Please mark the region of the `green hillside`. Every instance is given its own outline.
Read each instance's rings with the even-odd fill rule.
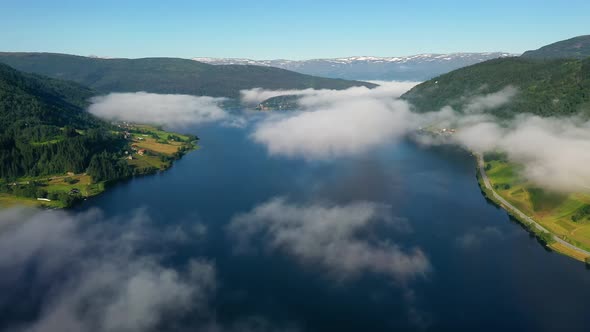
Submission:
[[[581,36],[551,44],[534,51],[525,52],[521,57],[495,59],[453,71],[418,85],[402,96],[413,104],[419,112],[435,111],[448,105],[459,111],[475,97],[499,91],[509,86],[515,87],[519,91],[511,102],[493,111],[498,115],[506,117],[519,113],[531,113],[543,116],[570,115],[578,113],[590,113],[590,35]]]
[[[570,58],[581,59],[590,57],[590,35],[586,35],[584,36],[580,36],[548,45],[542,47],[538,49],[525,52],[521,57],[540,59],[559,59]]]
[[[362,86],[375,87],[372,83],[315,77],[272,67],[233,65],[223,65],[215,66],[187,59],[171,58],[115,59],[104,59],[52,53],[0,53],[0,62],[5,63],[21,71],[40,74],[55,78],[70,80],[90,87],[102,93],[143,91],[157,93],[170,93],[213,96],[220,97],[238,98],[240,90],[260,87],[267,89],[303,89],[307,88],[328,89],[344,89],[353,86]]]
[[[33,204],[41,203],[54,207],[69,206],[79,199],[103,192],[106,183],[137,174],[144,174],[169,166],[171,161],[192,147],[193,137],[165,133],[149,127],[118,127],[98,119],[84,110],[88,99],[94,92],[75,83],[20,72],[0,63],[0,206],[26,202]],[[145,151],[139,156],[131,156],[133,144]],[[142,135],[141,140],[134,141],[138,135]]]
[[[111,134],[112,130],[110,125],[84,111],[86,100],[93,95],[92,91],[77,84],[20,72],[0,63],[0,146],[0,177],[4,179],[13,179],[23,176],[36,176],[46,174],[73,172],[81,172],[85,170],[95,152],[115,149],[120,140]]]
[[[497,92],[508,86],[516,87],[518,92],[511,102],[497,109],[493,110],[497,115],[506,117],[519,113],[533,113],[541,116],[562,115],[568,115],[590,111],[590,58],[582,60],[568,59],[561,59],[545,60],[517,57],[492,60],[457,70],[417,85],[401,97],[412,103],[418,112],[436,111],[448,104],[459,111],[474,97]]]
[[[464,111],[466,106],[473,102],[474,98],[501,91],[509,86],[515,87],[517,92],[508,103],[494,109],[486,110],[500,117],[509,118],[520,113],[531,113],[541,116],[567,116],[582,113],[590,118],[590,58],[583,56],[588,51],[586,42],[590,40],[588,35],[549,45],[536,51],[527,52],[523,56],[492,60],[456,70],[418,85],[401,97],[412,103],[418,112],[436,111],[448,105],[459,111]],[[540,188],[534,183],[521,176],[520,170],[522,166],[507,159],[503,154],[490,153],[485,155],[485,170],[495,191],[501,196],[551,232],[550,233],[573,245],[586,250],[590,248],[590,224],[587,223],[590,200],[589,195],[582,193],[563,194]],[[553,249],[580,260],[589,259],[584,255],[556,243],[550,245]]]
[[[276,96],[265,100],[258,105],[257,105],[256,109],[265,111],[276,110],[295,110],[300,109],[298,102],[301,96],[297,95],[282,95],[280,96]]]
[[[8,66],[0,64],[0,127],[4,131],[21,123],[26,123],[30,125],[43,124],[52,124],[62,126],[67,124],[76,125],[84,128],[95,124],[97,119],[80,110],[86,106],[87,101],[95,92],[76,83],[47,78],[38,75],[21,73]]]

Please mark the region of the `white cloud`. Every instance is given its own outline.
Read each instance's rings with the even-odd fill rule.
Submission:
[[[372,243],[359,237],[359,233],[370,230],[371,226],[377,223],[395,223],[397,219],[391,218],[389,207],[369,202],[359,202],[346,205],[335,205],[319,204],[299,205],[291,204],[279,197],[255,207],[252,211],[235,216],[228,227],[229,233],[235,241],[238,250],[249,250],[253,243],[263,243],[267,249],[284,251],[306,263],[315,264],[325,269],[337,278],[344,279],[356,276],[364,272],[369,272],[388,276],[397,281],[404,281],[426,274],[430,269],[429,260],[419,248],[404,250],[397,245],[390,242]]]
[[[144,210],[138,210],[128,215],[107,219],[96,209],[81,213],[17,208],[0,210],[0,311],[17,304],[22,308],[39,310],[38,314],[23,321],[14,322],[13,326],[2,326],[1,331],[30,332],[52,332],[71,331],[110,332],[114,331],[141,332],[168,330],[193,330],[213,332],[246,331],[297,331],[296,327],[276,325],[263,317],[242,316],[235,319],[221,322],[217,319],[213,305],[218,282],[216,268],[212,262],[197,256],[171,266],[165,263],[168,253],[160,249],[201,239],[206,230],[202,224],[176,222],[173,227],[156,228]],[[20,302],[26,297],[26,307]]]
[[[506,152],[510,160],[524,165],[523,176],[537,185],[553,190],[569,192],[590,191],[590,155],[590,122],[576,117],[564,118],[542,118],[525,114],[510,120],[496,118],[491,110],[509,104],[518,93],[518,88],[510,86],[493,93],[470,97],[462,113],[445,106],[441,111],[417,114],[410,111],[410,105],[396,98],[415,83],[392,82],[373,89],[358,87],[340,91],[332,90],[302,90],[299,103],[304,111],[275,114],[269,116],[257,125],[251,137],[257,142],[265,145],[270,154],[309,159],[324,159],[359,154],[383,144],[394,142],[421,127],[455,128],[458,132],[451,137],[432,137],[427,135],[418,137],[420,142],[430,144],[456,144],[477,152],[498,151]]]
[[[491,110],[505,105],[509,103],[518,93],[518,89],[512,86],[508,86],[503,89],[497,92],[492,93],[471,98],[465,107],[465,112],[481,112],[487,110]]]
[[[95,210],[87,213],[73,214],[60,211],[46,211],[11,209],[0,211],[0,286],[4,289],[22,289],[22,284],[26,282],[30,288],[45,290],[34,294],[41,305],[40,317],[18,329],[24,331],[154,331],[164,319],[180,318],[189,313],[205,312],[211,295],[216,286],[215,269],[211,263],[200,259],[192,260],[181,269],[165,267],[156,254],[150,254],[145,245],[158,236],[158,240],[167,240],[146,225],[147,216],[139,211],[123,223],[119,220],[112,223],[104,219],[101,213]]]
[[[103,96],[94,97],[88,111],[96,116],[112,120],[163,125],[174,127],[181,127],[225,119],[229,115],[218,105],[224,98],[200,97],[187,95],[157,94],[142,92],[134,93],[113,93]]]
[[[254,140],[265,145],[271,154],[312,159],[322,159],[356,154],[403,136],[409,129],[407,125],[412,116],[406,103],[399,101],[393,101],[387,104],[373,101],[361,100],[336,105],[332,108],[322,109],[312,112],[302,112],[295,115],[277,119],[270,118],[259,124],[252,135]]]
[[[353,98],[397,98],[420,82],[373,81],[372,83],[378,84],[379,86],[371,89],[363,86],[349,88],[344,90],[317,89],[289,90],[267,90],[260,88],[241,91],[241,100],[243,104],[250,105],[256,105],[270,98],[285,95],[294,95],[304,97],[300,103],[302,107],[311,106],[318,106],[313,102],[316,100],[323,102],[335,101]]]
[[[409,104],[395,98],[415,83],[390,83],[373,89],[356,87],[345,90],[304,90],[306,94],[298,101],[302,108],[311,111],[287,113],[282,116],[270,116],[259,124],[252,135],[255,141],[265,145],[271,154],[312,159],[322,159],[357,154],[405,135],[413,126],[416,115],[410,111]]]
[[[575,117],[571,118],[543,118],[527,114],[523,114],[510,121],[481,117],[469,120],[469,115],[456,122],[457,133],[444,143],[457,144],[473,151],[480,152],[502,151],[507,154],[508,159],[523,166],[522,176],[537,185],[551,190],[563,192],[590,192],[590,168],[585,166],[590,164],[590,122]]]
[[[304,95],[310,93],[312,93],[317,90],[312,89],[296,90],[268,90],[260,88],[253,88],[255,89],[244,90],[240,91],[241,96],[240,98],[242,103],[246,105],[256,105],[270,98],[285,95]]]

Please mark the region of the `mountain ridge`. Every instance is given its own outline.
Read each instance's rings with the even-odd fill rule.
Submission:
[[[543,59],[554,59],[565,58],[582,59],[590,57],[590,35],[582,35],[543,46],[538,49],[526,51],[522,56],[526,58]]]
[[[433,61],[437,59],[452,60],[452,58],[460,57],[481,56],[515,56],[518,55],[506,52],[455,52],[453,53],[423,53],[406,56],[380,56],[360,55],[344,57],[326,58],[314,58],[301,60],[279,59],[264,59],[260,60],[248,58],[240,58],[196,57],[191,58],[191,60],[217,65],[222,64],[257,64],[269,66],[271,62],[296,63],[314,61],[329,61],[343,63],[347,63],[355,61],[397,62],[407,62],[416,59],[424,59]]]
[[[355,86],[376,87],[372,83],[339,79],[334,79],[312,76],[272,67],[227,65],[223,66],[216,66],[187,59],[175,58],[148,58],[134,59],[89,57],[56,53],[12,52],[0,52],[0,63],[4,63],[18,70],[29,73],[34,73],[60,79],[70,80],[89,87],[101,93],[142,91],[156,93],[203,95],[238,99],[241,90],[254,88],[277,89],[304,89],[308,88],[325,89],[344,89]]]
[[[322,58],[303,60],[276,59],[272,60],[257,60],[242,58],[226,58],[194,57],[193,60],[214,65],[251,65],[270,66],[294,71],[306,74],[335,78],[359,80],[403,80],[422,81],[455,69],[491,59],[512,56],[514,55],[506,52],[462,52],[458,53],[430,53],[407,56],[389,57],[363,56],[357,56],[333,58]]]
[[[590,57],[584,60],[568,59],[552,59],[544,60],[517,57],[513,58],[496,59],[453,71],[417,85],[403,95],[402,99],[408,100],[418,112],[436,111],[446,106],[450,106],[460,111],[475,97],[499,92],[509,86],[514,87],[518,92],[509,103],[488,111],[500,117],[511,117],[520,113],[530,113],[542,116],[569,116],[582,113],[590,116]]]

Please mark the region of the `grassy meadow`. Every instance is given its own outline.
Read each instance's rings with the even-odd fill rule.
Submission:
[[[590,204],[590,194],[584,193],[562,193],[552,192],[538,187],[522,178],[520,174],[521,166],[514,164],[499,158],[494,160],[486,159],[485,167],[486,172],[495,191],[505,199],[557,236],[579,247],[590,251],[590,214],[585,214]],[[580,260],[584,259],[581,254],[574,252],[566,247],[557,243],[552,243],[551,248]]]

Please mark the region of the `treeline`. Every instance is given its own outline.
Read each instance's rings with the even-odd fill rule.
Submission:
[[[0,177],[9,180],[24,176],[39,176],[71,172],[78,173],[85,172],[89,166],[92,158],[95,154],[103,152],[108,153],[114,153],[121,149],[125,142],[105,129],[101,128],[88,129],[84,135],[79,134],[72,128],[66,126],[63,130],[42,125],[33,127],[18,128],[13,127],[0,135]]]
[[[20,72],[0,63],[0,177],[4,183],[12,183],[21,176],[33,177],[71,172],[78,173],[89,171],[95,181],[104,181],[128,176],[131,172],[128,166],[124,167],[121,152],[128,142],[113,131],[114,127],[84,111],[88,98],[94,94],[91,90],[78,84]],[[32,188],[26,187],[14,186],[4,191],[13,191],[16,195],[26,197],[44,197],[32,192],[36,186],[32,184]]]
[[[80,191],[74,187],[69,192],[53,191],[46,180],[27,181],[27,177],[41,179],[46,177],[69,172],[76,173],[86,173],[91,176],[93,182],[109,182],[139,174],[150,173],[159,170],[151,166],[145,167],[132,167],[127,160],[129,143],[123,136],[120,129],[84,111],[88,98],[93,95],[92,91],[75,83],[48,78],[37,75],[22,73],[0,63],[0,192],[22,197],[58,200],[67,207],[82,198]],[[182,137],[170,134],[170,139],[189,143],[198,138],[194,136]],[[174,159],[178,158],[189,149],[183,146],[177,153],[167,158]],[[76,180],[66,178],[65,182],[71,184]]]
[[[191,145],[183,145],[178,148],[178,151],[175,152],[170,155],[163,155],[165,154],[160,155],[160,160],[163,162],[171,162],[179,159],[185,154],[193,148],[193,146]]]
[[[106,151],[93,155],[90,162],[86,173],[91,176],[94,181],[106,181],[128,177],[133,175],[133,170],[124,159],[115,153],[110,153]]]
[[[572,221],[577,222],[581,221],[590,217],[590,205],[584,205],[584,206],[575,211],[571,218]]]

